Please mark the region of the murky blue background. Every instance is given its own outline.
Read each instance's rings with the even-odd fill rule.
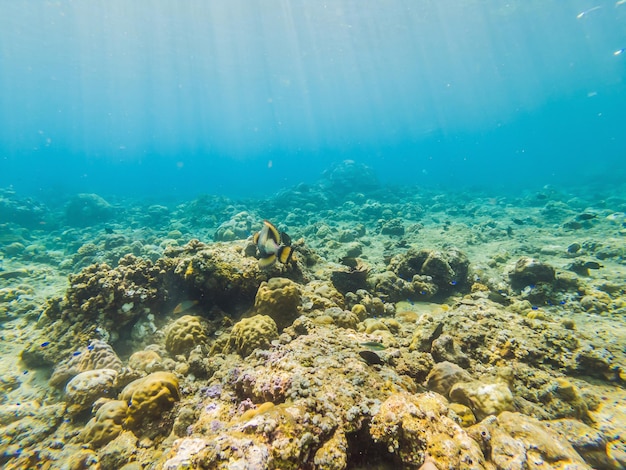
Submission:
[[[626,172],[626,54],[614,54],[626,45],[626,6],[612,1],[500,0],[343,0],[331,1],[243,0],[130,2],[126,0],[86,1],[6,1],[0,2],[0,186],[12,185],[23,192],[70,191],[186,195],[206,192],[242,196],[273,192],[285,186],[316,179],[331,163],[349,158],[371,165],[385,182],[425,185],[525,187],[595,181],[602,185],[624,179]]]

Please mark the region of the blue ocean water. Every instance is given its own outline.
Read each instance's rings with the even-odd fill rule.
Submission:
[[[272,193],[283,187],[314,180],[334,163],[348,159],[369,165],[384,182],[449,187],[480,186],[515,188],[539,187],[548,184],[611,184],[625,177],[626,135],[626,52],[626,6],[622,1],[498,0],[340,0],[324,2],[299,0],[150,1],[54,1],[3,1],[0,6],[0,187],[10,186],[23,193],[95,192],[103,194],[182,196],[210,193],[244,197]]]

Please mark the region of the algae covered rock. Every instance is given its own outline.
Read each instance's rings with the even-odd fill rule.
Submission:
[[[527,257],[522,257],[517,261],[513,270],[509,273],[509,277],[514,288],[522,288],[526,286],[533,285],[540,283],[551,283],[556,280],[556,276],[554,268],[545,263],[539,261],[535,259]]]
[[[252,227],[253,217],[246,211],[238,213],[229,220],[221,224],[216,231],[214,235],[214,241],[231,241],[239,239],[245,239],[249,237],[252,232]]]
[[[165,252],[165,256],[171,259],[175,266],[173,270],[177,282],[182,283],[185,288],[198,293],[208,306],[216,305],[226,312],[238,312],[250,308],[253,304],[256,293],[261,282],[267,279],[267,273],[261,271],[255,258],[245,256],[241,246],[220,244],[210,245],[203,244],[197,240],[192,240],[187,244],[181,247],[169,247]]]
[[[122,362],[111,346],[103,340],[92,340],[88,346],[78,351],[67,359],[59,363],[55,368],[49,382],[52,387],[63,387],[73,377],[82,372],[100,369],[112,369],[119,373],[122,369]]]
[[[115,208],[99,195],[91,193],[81,193],[73,197],[68,203],[66,207],[66,215],[67,221],[70,225],[81,226],[91,225],[95,223],[107,221],[112,218],[115,213]]]
[[[148,350],[140,350],[142,351],[137,351],[130,356],[128,363],[129,368],[133,370],[149,373],[159,371],[164,369],[162,358],[156,351]]]
[[[279,331],[290,325],[299,315],[299,307],[301,303],[300,292],[297,284],[289,279],[277,277],[269,279],[267,282],[262,282],[256,294],[254,306],[254,312],[259,315],[266,315],[270,317],[275,321]]]
[[[507,385],[503,382],[485,383],[478,381],[461,382],[454,385],[449,392],[450,397],[452,400],[465,405],[470,408],[479,420],[481,420],[490,415],[497,415],[504,411],[514,411],[513,396]]]
[[[388,450],[398,456],[404,466],[412,468],[421,466],[428,455],[432,457],[437,468],[484,468],[484,457],[479,446],[448,414],[447,401],[439,395],[431,392],[415,395],[403,392],[393,394],[381,404],[379,411],[373,416],[370,428],[370,433],[375,442],[383,443],[388,446]]]
[[[79,373],[68,382],[65,388],[66,398],[71,405],[68,410],[71,412],[79,412],[89,408],[98,398],[111,396],[117,380],[118,372],[112,369],[97,369]]]
[[[165,346],[168,352],[175,355],[187,353],[199,345],[205,345],[208,341],[208,326],[201,317],[189,315],[184,315],[173,322],[167,329],[165,341]]]
[[[81,434],[81,438],[83,442],[93,448],[101,447],[117,437],[123,430],[124,423],[127,417],[128,407],[127,402],[120,400],[111,400],[101,405],[96,412],[95,417],[90,420]]]
[[[230,335],[227,350],[239,353],[242,357],[246,357],[253,351],[258,348],[268,348],[272,340],[278,338],[278,330],[276,324],[272,318],[266,315],[256,315],[249,318],[244,318],[234,325]]]
[[[542,422],[522,414],[505,411],[497,417],[492,417],[468,428],[468,432],[480,442],[497,469],[523,470],[529,468],[583,470],[592,469],[573,448],[569,442]]]
[[[119,398],[129,404],[128,409],[126,424],[129,428],[134,429],[141,427],[145,422],[157,419],[166,411],[170,410],[176,402],[180,400],[179,385],[177,378],[174,374],[167,372],[156,372],[132,382],[125,387],[120,394]]]
[[[459,382],[468,382],[472,380],[472,378],[469,373],[457,365],[447,361],[442,361],[444,362],[437,363],[430,372],[426,380],[426,384],[427,388],[440,394],[447,397],[452,387]]]
[[[411,280],[415,275],[428,276],[437,287],[439,293],[447,295],[454,291],[461,291],[469,287],[469,260],[465,254],[456,248],[450,248],[446,251],[432,250],[418,250],[411,248],[405,254],[396,256],[391,261],[388,268],[402,279]]]
[[[96,264],[88,266],[76,275],[70,275],[70,286],[66,293],[67,309],[63,312],[69,321],[75,322],[85,319],[97,323],[108,330],[117,332],[124,326],[135,320],[142,314],[164,303],[167,293],[164,283],[165,262],[161,261],[156,265],[149,260],[129,254],[119,260],[118,267],[112,268],[106,264]]]

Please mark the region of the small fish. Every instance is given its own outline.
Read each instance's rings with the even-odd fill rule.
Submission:
[[[577,15],[577,19],[581,19],[585,16],[594,11],[598,10],[602,8],[601,6],[596,6],[584,11],[583,11]]]
[[[285,232],[279,232],[277,228],[265,219],[263,228],[253,236],[253,242],[257,247],[259,254],[259,268],[266,269],[274,265],[277,259],[283,264],[287,264],[291,261],[293,254],[293,250],[290,237]]]
[[[597,214],[586,212],[584,213],[578,214],[576,217],[577,220],[584,221],[590,220],[594,219],[598,217]]]
[[[42,343],[41,342],[41,347],[47,347],[50,343],[50,341],[46,341]]]
[[[199,303],[198,300],[186,300],[181,302],[176,305],[173,311],[174,314],[179,314],[184,312],[190,309]]]
[[[114,230],[110,227],[106,226],[104,229],[105,233],[108,234],[113,234],[114,232]]]
[[[382,344],[383,343],[372,341],[368,341],[370,342],[363,342],[358,344],[363,347],[371,349],[369,350],[374,350],[381,351],[387,348]]]
[[[626,48],[622,48],[618,50],[616,50],[613,54],[614,56],[618,56],[622,54],[626,51]]]
[[[604,267],[603,265],[595,261],[588,261],[583,264],[583,268],[597,270]]]
[[[384,364],[384,363],[379,355],[372,351],[368,350],[362,350],[364,351],[359,351],[359,354],[362,359],[370,365],[380,365]]]
[[[615,7],[617,7],[626,3],[626,0],[619,0],[615,3]]]
[[[515,223],[517,225],[524,225],[524,221],[518,218],[515,218],[511,219],[513,223]]]

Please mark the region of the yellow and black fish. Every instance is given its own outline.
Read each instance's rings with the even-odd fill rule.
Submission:
[[[292,258],[293,250],[290,237],[285,232],[279,232],[277,228],[265,219],[263,227],[260,231],[254,234],[253,241],[257,248],[260,256],[259,263],[260,268],[265,269],[270,267],[278,260],[284,264],[288,264]]]

